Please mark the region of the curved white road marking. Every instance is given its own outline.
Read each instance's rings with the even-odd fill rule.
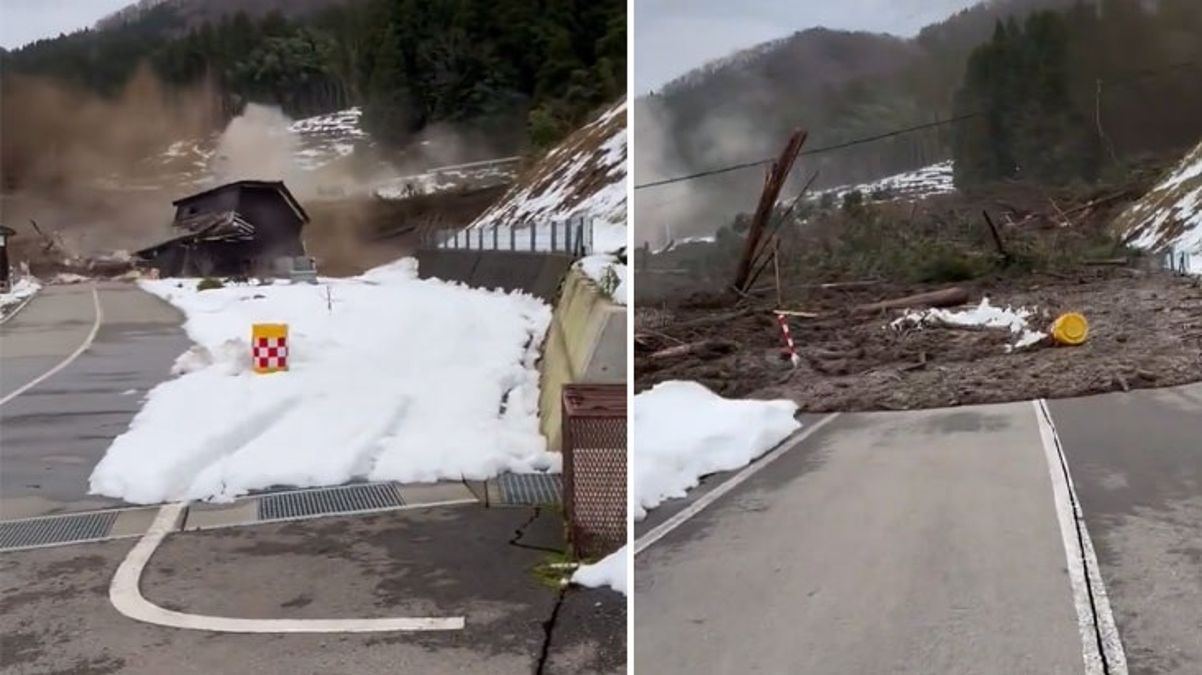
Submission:
[[[116,572],[110,586],[109,597],[112,604],[121,614],[138,621],[175,628],[235,633],[329,633],[461,630],[464,626],[464,617],[427,618],[330,619],[250,619],[190,614],[168,610],[146,600],[140,592],[139,583],[144,568],[167,534],[175,529],[187,503],[179,502],[163,506],[145,535],[131,550]]]
[[[1055,507],[1063,543],[1082,644],[1085,673],[1089,675],[1126,675],[1128,671],[1124,652],[1108,599],[1094,550],[1072,480],[1070,471],[1046,401],[1041,399],[1033,401],[1043,448],[1052,484]]]
[[[758,460],[751,463],[733,476],[635,541],[634,555],[637,555],[733,489],[767,466],[838,416],[838,411],[824,417],[787,439],[780,445]]]
[[[90,331],[81,345],[73,352],[52,368],[38,377],[9,394],[0,400],[0,406],[5,404],[57,373],[70,364],[91,346],[98,332],[103,316],[98,294],[94,284],[91,288],[94,305],[94,321]]]

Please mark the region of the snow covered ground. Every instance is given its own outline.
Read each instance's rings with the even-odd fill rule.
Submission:
[[[594,564],[584,565],[577,569],[573,575],[571,581],[576,584],[592,588],[606,586],[610,587],[624,595],[628,595],[628,547],[623,547]]]
[[[1131,237],[1131,246],[1171,256],[1176,266],[1184,259],[1186,271],[1202,275],[1202,142],[1182,160],[1183,161],[1145,196],[1119,217],[1119,229]]]
[[[888,195],[887,199],[911,198],[923,198],[934,195],[955,192],[953,164],[951,159],[912,171],[900,173],[867,183],[841,186],[815,193],[814,199],[826,194],[833,194],[838,200],[848,193],[857,190],[863,194],[866,201],[872,201],[874,194],[883,193]]]
[[[415,260],[404,259],[349,279],[322,279],[320,284],[237,285],[197,292],[195,280],[144,281],[141,287],[180,308],[186,315],[185,331],[198,344],[175,364],[179,377],[154,387],[127,432],[116,438],[90,478],[91,492],[140,504],[185,499],[227,500],[249,491],[277,485],[312,486],[339,484],[355,478],[409,482],[459,478],[482,479],[507,471],[558,470],[558,456],[547,452],[537,423],[538,375],[535,364],[550,317],[550,307],[529,295],[474,289],[437,280],[418,280]],[[290,371],[261,376],[248,371],[250,326],[257,323],[288,323]]]
[[[894,329],[901,329],[909,327],[920,328],[927,326],[955,326],[1005,329],[1014,337],[1014,341],[1007,346],[1007,351],[1020,350],[1041,342],[1048,337],[1047,333],[1031,329],[1029,323],[1031,318],[1037,316],[1036,310],[1023,307],[1017,309],[993,307],[986,296],[977,307],[967,310],[954,310],[935,308],[909,313],[891,322],[890,327]]]
[[[30,276],[26,276],[13,283],[9,291],[0,294],[0,319],[4,318],[19,307],[28,299],[39,291],[42,287],[38,280]]]
[[[802,426],[794,418],[798,406],[790,401],[761,401],[724,399],[696,382],[670,380],[634,396],[632,441],[631,510],[636,520],[644,518],[647,512],[669,499],[682,497],[707,474],[737,469],[746,465],[778,444]]]

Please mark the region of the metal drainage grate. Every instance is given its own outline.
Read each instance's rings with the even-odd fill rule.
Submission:
[[[557,504],[561,502],[562,483],[560,474],[550,474],[540,473],[526,474],[504,473],[497,478],[497,482],[501,495],[501,503],[506,504],[540,505],[545,504]]]
[[[99,540],[107,537],[118,515],[117,511],[103,511],[79,514],[34,518],[0,523],[0,550]]]
[[[404,502],[395,483],[373,483],[290,492],[261,496],[258,502],[258,518],[262,521],[284,519],[325,514],[349,513],[403,506]]]

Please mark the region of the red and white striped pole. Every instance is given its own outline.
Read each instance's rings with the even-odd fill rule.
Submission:
[[[776,314],[781,331],[784,344],[784,354],[788,356],[794,368],[798,368],[800,360],[796,350],[794,342],[792,338],[786,314]]]

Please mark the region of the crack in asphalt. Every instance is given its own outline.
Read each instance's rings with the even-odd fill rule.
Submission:
[[[544,632],[544,638],[541,645],[539,657],[533,675],[543,675],[550,655],[550,650],[555,626],[568,589],[566,584],[556,592],[556,600],[548,619],[541,624]],[[525,549],[559,554],[563,555],[564,551],[548,547],[526,544],[521,542],[527,528],[539,518],[542,512],[542,507],[534,506],[531,516],[514,530],[514,535],[507,543],[512,546]]]

